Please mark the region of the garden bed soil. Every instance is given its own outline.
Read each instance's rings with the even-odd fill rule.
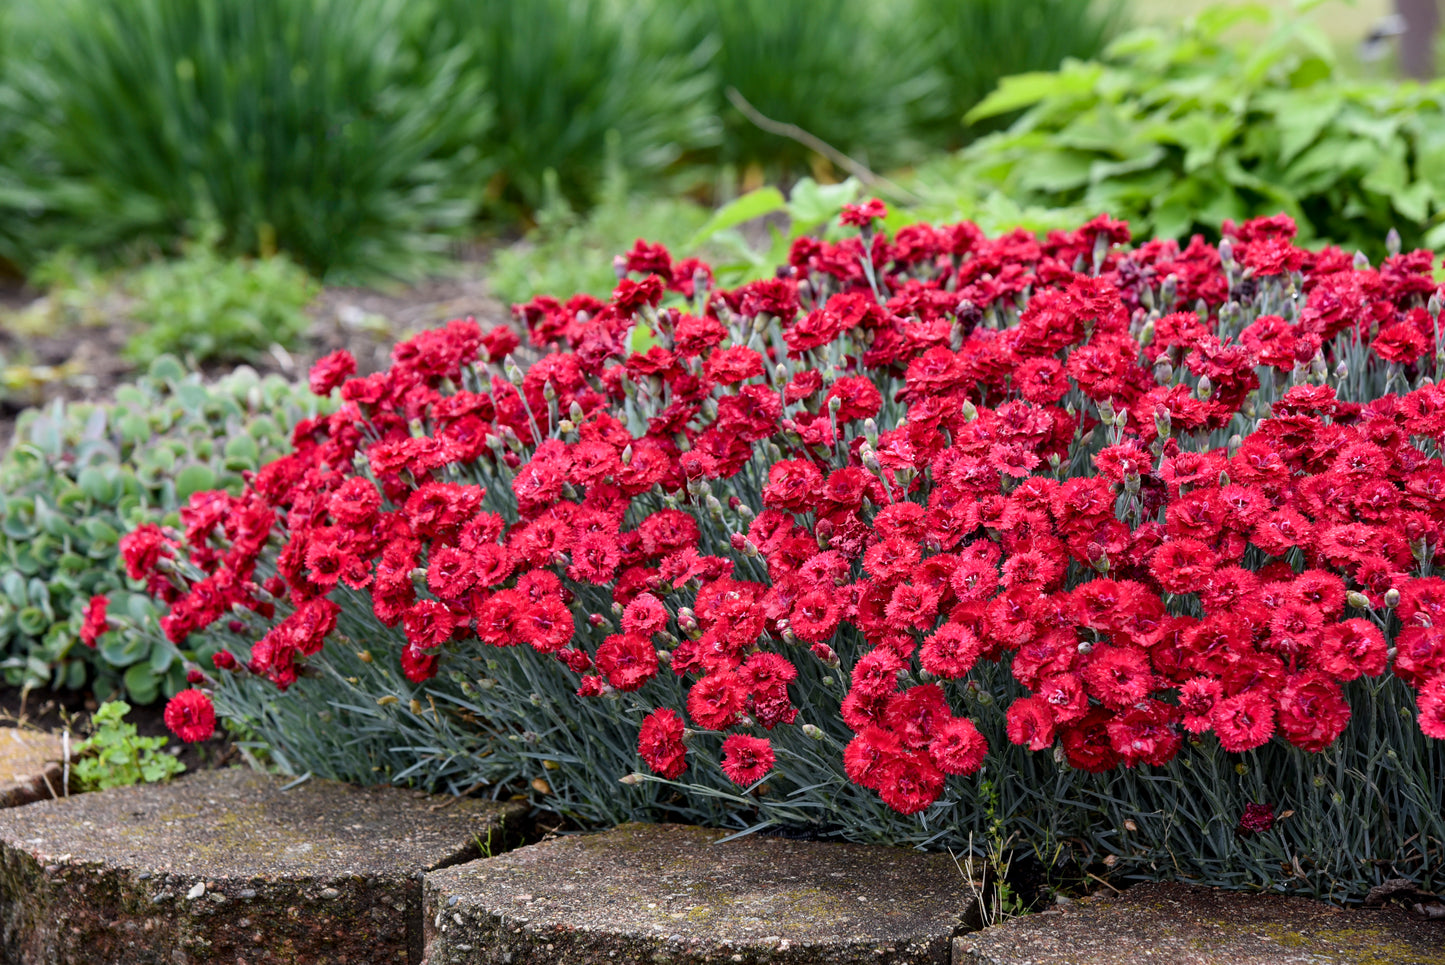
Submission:
[[[72,747],[91,734],[90,718],[99,703],[89,691],[62,691],[34,690],[25,694],[17,687],[0,687],[0,728],[23,727],[58,736],[68,729],[71,735]],[[163,717],[165,704],[163,700],[144,706],[133,706],[125,721],[135,725],[140,737],[163,736],[170,738],[169,749],[178,751],[177,756],[188,771],[211,769],[238,761],[241,754],[221,728],[210,740],[189,744],[179,742],[165,725]]]
[[[248,362],[264,375],[275,373],[291,379],[303,378],[316,358],[342,348],[355,355],[362,375],[387,367],[395,343],[417,332],[460,317],[474,316],[484,325],[510,324],[510,309],[492,295],[484,276],[489,259],[486,249],[477,248],[455,265],[455,273],[388,290],[326,285],[310,305],[311,327],[299,348],[291,353],[280,349]],[[0,386],[0,452],[9,445],[17,415],[26,408],[43,405],[54,399],[97,401],[111,398],[116,387],[136,377],[140,371],[122,357],[122,348],[138,326],[127,314],[124,298],[108,296],[100,300],[97,317],[42,333],[16,331],[9,325],[0,325],[0,355],[10,366],[23,359],[27,377]],[[0,320],[33,306],[43,295],[23,287],[14,277],[0,278]],[[222,363],[203,366],[205,373],[216,377],[235,366]]]

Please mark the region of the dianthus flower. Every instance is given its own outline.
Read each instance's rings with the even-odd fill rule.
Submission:
[[[738,785],[746,787],[760,780],[771,770],[775,763],[775,756],[771,744],[767,739],[732,733],[723,742],[721,767],[728,778]]]
[[[686,748],[683,741],[685,731],[683,719],[676,712],[666,708],[661,708],[648,715],[644,720],[639,733],[638,750],[640,755],[652,771],[665,779],[674,780],[686,770]]]
[[[215,715],[212,701],[203,691],[188,689],[178,693],[168,701],[163,714],[164,721],[169,729],[184,742],[193,743],[209,739],[215,731]]]
[[[597,668],[605,675],[612,686],[621,691],[635,691],[656,675],[659,664],[655,650],[647,638],[632,634],[610,635],[598,648],[594,658]]]
[[[107,611],[109,603],[108,597],[101,595],[94,595],[90,600],[84,615],[82,626],[79,635],[79,639],[85,646],[94,648],[98,639],[108,628]]]
[[[1255,691],[1246,691],[1218,700],[1209,714],[1210,720],[1224,750],[1232,752],[1243,752],[1260,746],[1267,742],[1275,729],[1275,708],[1265,694]]]

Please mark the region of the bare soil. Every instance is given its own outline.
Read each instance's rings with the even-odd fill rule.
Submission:
[[[362,375],[386,367],[395,342],[455,318],[474,316],[485,325],[509,324],[509,308],[493,296],[484,276],[489,258],[485,248],[469,252],[452,274],[389,290],[331,286],[324,288],[308,309],[313,323],[298,350],[277,349],[249,363],[264,374],[277,373],[289,378],[302,378],[316,359],[338,349],[347,349],[356,357]],[[138,326],[127,314],[124,299],[109,296],[88,307],[85,317],[43,333],[21,332],[0,323],[0,355],[11,367],[23,360],[25,378],[0,384],[0,451],[9,445],[17,415],[27,407],[47,405],[52,399],[101,400],[111,398],[117,386],[137,376],[136,368],[120,356],[124,344]],[[0,276],[0,320],[34,306],[45,294],[26,287],[12,276]],[[207,375],[221,375],[232,366],[221,364],[203,367]]]

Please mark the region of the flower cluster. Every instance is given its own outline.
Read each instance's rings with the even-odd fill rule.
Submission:
[[[781,764],[770,733],[825,724],[819,686],[841,685],[845,775],[905,815],[930,807],[952,777],[978,772],[990,750],[974,720],[990,702],[971,675],[978,662],[1006,663],[1023,691],[1005,709],[1007,739],[1089,771],[1169,763],[1186,740],[1214,739],[1233,753],[1279,738],[1310,752],[1329,747],[1351,718],[1343,684],[1391,672],[1417,691],[1419,727],[1445,739],[1445,580],[1432,574],[1445,562],[1445,394],[1437,293],[1429,253],[1394,254],[1376,269],[1335,249],[1301,250],[1285,216],[1226,226],[1225,243],[1151,241],[1130,248],[1126,225],[1100,217],[1074,232],[987,238],[972,224],[881,231],[882,204],[845,210],[850,237],[800,238],[777,276],[720,290],[709,267],[640,241],[624,259],[612,298],[537,299],[515,310],[539,356],[524,372],[512,359],[518,336],[461,320],[397,346],[390,369],[360,378],[344,353],[318,362],[310,385],[345,401],[336,414],[297,427],[294,452],[256,473],[243,494],[199,493],[181,515],[182,533],[145,527],[124,539],[126,566],[172,605],[164,626],[173,639],[220,627],[251,644],[216,655],[216,670],[262,676],[284,690],[334,635],[344,602],[366,599],[372,624],[400,628],[406,641],[391,658],[422,685],[461,647],[533,647],[573,675],[579,699],[626,699],[645,711],[637,752],[654,775],[676,781],[692,766],[696,733],[722,733],[717,767],[738,786],[753,787]],[[648,685],[662,674],[687,682],[684,705],[661,705]]]

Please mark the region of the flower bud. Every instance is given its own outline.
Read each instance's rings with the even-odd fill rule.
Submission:
[[[962,409],[962,411],[965,421],[972,422],[978,418],[978,411],[976,406],[969,400],[965,400]]]
[[[1199,380],[1197,388],[1197,395],[1200,400],[1206,401],[1213,395],[1213,388],[1212,383],[1208,376],[1204,375]]]
[[[1392,587],[1385,592],[1384,597],[1384,603],[1387,608],[1392,609],[1398,606],[1400,599],[1400,594],[1398,590]]]
[[[811,739],[820,741],[824,739],[826,735],[820,728],[812,724],[804,724],[802,727],[803,733]]]
[[[1352,264],[1355,271],[1364,271],[1370,269],[1370,264],[1368,259],[1362,251],[1357,251],[1353,257]]]
[[[646,775],[639,772],[632,772],[619,779],[619,782],[629,786],[634,786],[646,780]]]
[[[1401,250],[1402,242],[1401,236],[1396,228],[1391,227],[1387,233],[1385,242],[1387,254],[1394,257],[1399,254]]]
[[[1171,359],[1167,353],[1161,353],[1154,362],[1153,372],[1156,382],[1161,385],[1169,383],[1173,379],[1174,371]]]
[[[1233,246],[1232,242],[1229,238],[1225,238],[1220,241],[1218,248],[1221,261],[1226,267],[1233,262]]]
[[[1346,593],[1346,601],[1348,606],[1355,609],[1368,609],[1370,606],[1370,601],[1365,595],[1357,591],[1351,590]]]

